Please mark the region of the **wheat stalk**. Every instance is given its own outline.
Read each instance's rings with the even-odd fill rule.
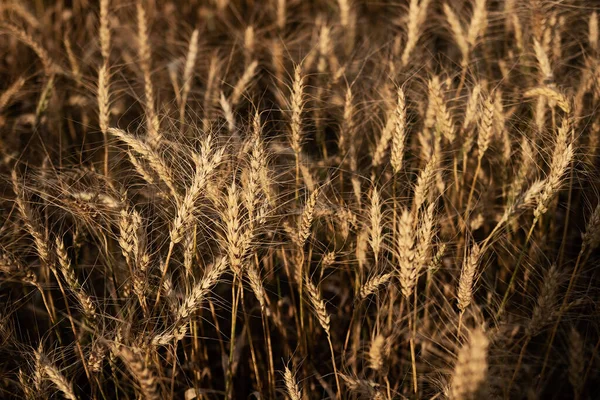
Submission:
[[[243,74],[238,81],[234,87],[231,97],[231,101],[232,106],[236,106],[239,102],[242,96],[249,85],[255,74],[258,65],[258,61],[252,61],[247,67]]]
[[[371,277],[365,284],[363,284],[360,290],[359,297],[360,299],[364,299],[377,291],[379,287],[389,282],[393,275],[390,273],[386,273],[382,275]]]
[[[160,140],[159,123],[158,116],[155,109],[155,103],[154,90],[151,79],[151,61],[150,40],[148,34],[148,29],[146,11],[143,4],[143,0],[137,0],[136,4],[138,36],[138,54],[140,61],[140,67],[142,71],[144,82],[144,89],[147,127],[150,143],[155,144]]]
[[[536,97],[543,96],[557,104],[560,107],[562,111],[568,114],[571,112],[571,107],[570,102],[565,95],[556,89],[548,86],[544,86],[535,88],[529,90],[524,93],[524,97]]]
[[[526,336],[534,336],[538,334],[550,320],[553,312],[553,308],[556,303],[556,299],[559,275],[556,265],[552,265],[552,267],[546,272],[540,292],[530,320],[526,330]]]
[[[473,13],[466,35],[466,39],[471,48],[475,46],[478,39],[483,36],[487,25],[487,19],[486,0],[475,0],[475,3]]]
[[[465,310],[471,304],[475,274],[482,255],[482,250],[476,243],[471,246],[469,254],[465,259],[462,266],[457,292],[458,307],[462,314]]]
[[[0,96],[0,110],[4,110],[4,108],[8,105],[10,101],[20,90],[23,86],[26,81],[24,77],[20,77],[14,82],[5,90],[4,90]]]
[[[290,400],[301,400],[302,396],[301,392],[292,372],[287,366],[285,366],[284,379],[285,384],[288,395],[290,398]]]
[[[198,52],[198,40],[199,32],[196,28],[192,33],[189,41],[188,50],[185,62],[183,74],[183,81],[181,97],[180,116],[180,122],[183,123],[186,104],[191,89],[194,72],[194,69]]]
[[[574,397],[575,399],[579,399],[585,382],[583,380],[585,364],[584,366],[585,355],[583,339],[575,327],[571,327],[569,334],[569,364],[568,373],[569,381],[573,387]]]
[[[100,0],[100,25],[99,32],[101,49],[101,53],[106,63],[109,59],[110,45],[110,40],[111,40],[108,14],[108,10],[110,5],[110,0]]]
[[[443,8],[448,24],[449,24],[455,41],[458,46],[462,56],[462,65],[466,66],[468,62],[469,52],[469,44],[467,36],[458,17],[449,5],[445,3],[443,6]]]
[[[153,374],[142,357],[140,355],[126,347],[122,346],[116,346],[117,353],[139,384],[140,390],[144,398],[148,400],[160,399],[161,397],[159,388],[157,386],[157,381]]]
[[[409,6],[408,15],[406,16],[407,32],[407,40],[401,58],[402,63],[405,67],[408,64],[410,57],[418,42],[421,32],[421,28],[426,19],[428,6],[431,0],[411,0]]]
[[[589,24],[589,29],[588,38],[589,44],[592,50],[596,52],[598,51],[598,40],[599,36],[598,23],[598,16],[596,10],[590,15]]]
[[[300,219],[299,218],[297,243],[298,247],[303,247],[309,237],[318,197],[320,193],[319,188],[311,193],[303,209]]]
[[[175,199],[179,198],[172,176],[171,170],[161,156],[152,146],[120,129],[111,127],[107,129],[107,132],[117,137],[128,145],[136,152],[141,155],[144,159],[148,161],[149,165],[167,186],[171,194]]]
[[[51,76],[60,68],[53,62],[45,48],[40,45],[32,36],[21,28],[8,22],[4,21],[0,23],[0,29],[8,31],[18,39],[34,51],[42,63],[44,71],[47,76]]]
[[[373,187],[371,198],[370,216],[369,237],[369,242],[373,251],[376,263],[378,262],[381,245],[383,241],[383,215],[381,205],[381,201],[379,192],[376,187]]]
[[[484,332],[480,329],[476,329],[470,333],[469,341],[459,350],[452,377],[449,393],[449,398],[455,400],[461,400],[478,399],[481,394],[480,391],[484,384],[487,375],[488,365],[487,356],[489,340]]]
[[[70,289],[75,295],[82,307],[86,318],[90,321],[94,321],[96,318],[96,310],[93,301],[85,292],[79,283],[75,275],[75,273],[65,248],[63,240],[58,236],[56,239],[56,251],[60,269]]]
[[[404,151],[404,145],[406,138],[406,122],[405,97],[402,88],[398,88],[397,95],[397,102],[395,112],[395,119],[394,117],[395,124],[392,136],[392,146],[390,162],[395,173],[397,173],[401,170]]]
[[[535,54],[541,74],[541,81],[553,81],[553,73],[549,58],[546,52],[543,47],[537,39],[533,40]]]

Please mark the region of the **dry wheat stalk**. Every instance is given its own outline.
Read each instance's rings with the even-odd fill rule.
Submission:
[[[221,257],[216,260],[214,264],[206,273],[202,279],[191,291],[177,311],[177,320],[180,323],[185,320],[201,307],[202,302],[208,294],[211,288],[218,283],[220,278],[228,267],[227,258]]]
[[[466,36],[467,41],[471,48],[475,46],[478,39],[483,36],[487,25],[487,19],[486,0],[475,0],[474,8],[472,17],[467,31]]]
[[[551,65],[547,54],[544,48],[537,39],[533,40],[535,54],[541,74],[541,81],[551,82],[553,79],[553,74]]]
[[[589,29],[588,40],[591,47],[593,51],[598,51],[598,40],[599,36],[598,23],[598,16],[596,10],[590,15],[589,24]]]
[[[567,97],[555,88],[548,86],[544,86],[535,88],[529,90],[524,93],[524,97],[536,97],[543,96],[557,104],[560,107],[562,111],[568,114],[571,112],[571,107],[570,102]]]
[[[33,237],[35,246],[41,261],[43,265],[51,266],[50,250],[45,230],[39,224],[40,217],[34,209],[30,207],[26,198],[25,192],[19,181],[16,170],[12,170],[11,178],[12,182],[13,190],[16,196],[15,200],[17,207],[25,225],[27,232]]]
[[[167,165],[163,158],[152,146],[120,129],[111,127],[107,129],[107,132],[117,137],[129,146],[146,160],[154,171],[168,187],[173,198],[178,199],[179,197],[178,193],[175,187],[174,181],[172,177],[171,169]]]
[[[473,88],[470,95],[469,100],[467,104],[465,115],[463,121],[463,129],[467,129],[472,122],[476,120],[475,116],[479,114],[480,97],[481,91],[481,86],[478,82]]]
[[[484,332],[479,328],[470,333],[469,341],[459,350],[452,377],[449,393],[449,398],[455,400],[460,400],[479,399],[482,394],[480,392],[485,383],[488,368],[487,355],[489,340]]]
[[[0,112],[8,105],[10,101],[20,90],[23,86],[26,80],[22,77],[20,77],[7,88],[0,96]]]
[[[288,395],[290,398],[290,400],[301,400],[302,396],[301,392],[292,372],[287,366],[285,366],[284,379],[285,384]]]
[[[150,40],[148,34],[148,29],[146,11],[143,4],[143,0],[137,0],[136,4],[137,16],[138,40],[138,55],[140,59],[140,67],[142,71],[144,82],[144,89],[147,125],[148,135],[150,143],[154,144],[158,142],[160,137],[158,116],[155,109],[155,103],[154,90],[151,79],[151,61]]]
[[[40,390],[41,381],[46,378],[52,382],[60,391],[64,398],[71,400],[76,400],[78,399],[73,390],[73,386],[56,366],[53,365],[41,351],[41,343],[40,348],[34,352],[37,366],[36,368],[37,372],[34,376],[34,382],[36,382],[36,389]]]
[[[7,12],[10,17],[13,13],[22,19],[26,24],[35,29],[39,29],[40,23],[36,18],[31,12],[27,10],[26,6],[15,1],[11,1],[9,0],[0,5],[0,13]]]
[[[229,187],[225,207],[222,213],[225,224],[225,243],[223,247],[228,255],[230,267],[237,276],[242,273],[242,269],[245,265],[245,261],[250,247],[254,232],[251,231],[242,218],[240,207],[238,189],[234,179]]]
[[[457,291],[458,305],[459,310],[462,312],[470,305],[473,291],[473,284],[475,279],[475,275],[482,255],[482,251],[478,245],[475,242],[471,247],[469,254],[464,260],[462,268]]]
[[[183,114],[185,111],[185,107],[191,87],[194,73],[194,69],[198,52],[198,38],[199,32],[196,28],[192,33],[189,43],[188,48],[187,56],[186,57],[183,75],[183,81],[181,98],[180,119],[183,120]]]
[[[568,371],[569,381],[573,387],[574,395],[574,399],[579,399],[585,382],[583,381],[585,364],[584,361],[586,359],[583,339],[575,327],[572,326],[569,333],[569,366]]]
[[[360,299],[364,299],[377,291],[379,287],[389,282],[393,275],[390,273],[386,273],[382,275],[371,277],[365,284],[363,284],[360,290],[359,297]]]
[[[532,317],[526,328],[526,336],[531,337],[537,335],[547,324],[550,320],[554,311],[553,309],[556,304],[556,294],[557,296],[559,274],[555,264],[546,272],[540,292],[535,306],[533,310]]]
[[[229,132],[234,133],[236,125],[231,103],[228,101],[223,92],[221,92],[220,95],[219,103],[223,112],[226,121],[227,121]]]
[[[213,109],[217,101],[217,94],[216,85],[217,81],[218,65],[219,61],[216,55],[213,55],[210,60],[210,62],[203,104],[204,115],[203,122],[203,130],[208,132],[213,116]]]
[[[378,334],[371,342],[369,349],[368,356],[369,364],[370,368],[376,371],[380,371],[383,366],[384,358],[383,360],[384,347],[386,343],[386,338],[382,335]]]
[[[397,104],[396,104],[394,121],[395,123],[392,135],[392,145],[390,162],[395,173],[398,173],[402,168],[402,163],[404,152],[404,148],[406,137],[406,122],[405,99],[403,90],[399,86],[397,93]]]
[[[381,245],[383,241],[383,216],[380,195],[376,187],[373,187],[371,198],[370,216],[369,235],[369,242],[374,254],[376,263],[378,262]]]
[[[349,86],[346,91],[343,113],[343,118],[338,139],[338,147],[342,154],[347,152],[350,146],[351,148],[352,146],[351,142],[354,136],[355,130],[354,118],[355,110],[354,104],[353,93],[350,86]]]
[[[80,66],[78,61],[73,51],[71,43],[66,32],[65,32],[64,36],[63,41],[73,76],[76,81],[78,85],[81,85],[82,75]]]
[[[105,62],[100,69],[98,75],[98,93],[97,98],[99,110],[98,114],[99,116],[99,125],[102,133],[106,135],[108,129],[110,116],[110,90],[109,86],[110,84],[110,80],[107,63]]]
[[[238,81],[235,86],[232,93],[231,98],[231,102],[232,106],[236,106],[239,102],[242,96],[248,87],[255,74],[256,70],[258,66],[258,61],[252,61],[247,67],[243,74]]]
[[[418,221],[417,232],[417,238],[415,252],[415,260],[417,272],[417,277],[420,273],[422,268],[423,268],[429,264],[431,257],[431,250],[435,233],[435,203],[433,202],[428,205],[426,210],[422,213]]]
[[[259,271],[258,270],[254,263],[250,263],[246,270],[251,289],[259,302],[262,312],[268,313],[267,302],[266,297],[266,293],[263,286]]]
[[[94,321],[96,318],[96,310],[93,301],[85,292],[78,281],[64,245],[63,241],[60,237],[56,237],[56,253],[60,269],[70,289],[74,294],[83,308],[84,314],[89,321]]]
[[[138,260],[140,248],[140,235],[142,224],[141,215],[133,208],[129,211],[122,209],[120,215],[119,224],[120,234],[118,242],[128,265],[133,268]]]
[[[430,106],[428,110],[428,120],[433,120],[435,124],[428,123],[426,120],[426,125],[433,126],[435,125],[437,132],[441,133],[448,142],[453,142],[455,137],[454,126],[451,115],[446,105],[443,92],[442,91],[442,86],[438,76],[434,76],[429,82],[428,91]]]
[[[141,355],[131,350],[124,346],[117,346],[116,351],[138,383],[143,397],[148,400],[161,399],[160,391],[158,387],[156,379]]]
[[[583,246],[586,250],[592,250],[597,248],[600,244],[600,204],[598,204],[595,209],[588,221],[586,225],[585,233],[584,233],[582,238]]]
[[[109,24],[108,11],[110,4],[110,0],[100,0],[100,25],[99,32],[101,49],[101,53],[106,63],[109,59],[110,45],[110,29]]]
[[[32,49],[41,60],[45,74],[49,76],[53,74],[58,70],[58,66],[53,62],[45,48],[40,45],[32,36],[21,28],[3,20],[0,24],[0,30],[5,30],[9,32],[22,42]]]
[[[462,56],[462,65],[466,66],[468,62],[469,52],[469,44],[467,36],[457,15],[448,4],[444,3],[443,7],[447,22],[449,24],[455,41],[458,46]]]
[[[535,219],[537,219],[546,212],[549,203],[562,184],[563,178],[574,156],[573,144],[571,142],[571,127],[567,118],[564,118],[561,126],[558,131],[558,136],[552,158],[549,174],[544,182],[544,187],[539,197],[537,206],[534,212]]]
[[[488,96],[484,103],[479,124],[479,129],[477,143],[478,148],[479,152],[478,155],[479,159],[482,159],[489,146],[490,143],[493,136],[495,109],[492,96]]]
[[[276,9],[276,14],[277,27],[281,30],[285,29],[286,21],[286,5],[287,1],[285,0],[277,0]]]
[[[303,247],[307,240],[310,234],[313,219],[318,197],[320,192],[319,188],[311,193],[303,209],[302,214],[299,220],[298,227],[298,232],[297,243],[298,247]]]
[[[407,40],[401,58],[402,63],[405,67],[408,63],[411,55],[416,46],[420,36],[422,27],[426,19],[428,6],[431,0],[411,0],[409,6],[408,15],[406,16],[407,32]]]
[[[383,158],[391,140],[394,130],[396,124],[395,121],[396,115],[395,110],[388,110],[387,115],[386,123],[384,127],[375,149],[373,153],[372,160],[372,164],[374,168],[382,164]]]
[[[294,72],[294,80],[292,88],[292,92],[290,101],[291,109],[291,127],[290,138],[291,146],[297,159],[298,159],[301,152],[302,140],[303,140],[302,121],[302,113],[304,105],[303,93],[304,91],[304,77],[302,71],[301,65],[296,65]]]
[[[194,155],[195,171],[192,183],[191,184],[182,200],[178,202],[177,209],[177,213],[170,231],[171,242],[175,244],[178,243],[184,238],[185,230],[190,226],[193,221],[196,209],[196,203],[206,186],[207,182],[222,161],[225,148],[215,150],[212,137],[209,135],[202,143],[201,150],[199,154]]]
[[[419,210],[433,191],[435,182],[435,168],[437,167],[438,163],[436,156],[432,155],[425,167],[418,176],[416,185],[414,190],[413,205],[413,209],[415,212]]]
[[[328,336],[330,336],[330,317],[327,312],[325,303],[323,300],[317,287],[313,284],[311,279],[307,278],[306,277],[304,286],[308,295],[309,300],[314,310],[318,320],[321,326]]]
[[[60,371],[50,364],[44,364],[44,372],[48,379],[59,389],[62,394],[64,398],[72,400],[77,400],[77,396],[75,395],[72,387],[72,383],[67,380],[65,376],[60,373]]]
[[[415,252],[414,248],[415,240],[415,233],[413,229],[413,214],[404,208],[399,214],[397,238],[396,243],[396,249],[399,266],[397,269],[399,272],[399,278],[403,295],[407,298],[411,295],[417,279],[418,269],[415,263]]]

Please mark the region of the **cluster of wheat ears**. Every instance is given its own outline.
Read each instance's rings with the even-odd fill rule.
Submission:
[[[600,220],[600,57],[597,3],[585,0],[387,0],[191,0],[0,1],[0,398],[135,399],[474,399],[594,399],[599,393]]]

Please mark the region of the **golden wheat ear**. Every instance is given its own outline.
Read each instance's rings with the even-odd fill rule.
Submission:
[[[461,348],[458,353],[451,380],[449,394],[450,399],[456,400],[463,399],[476,399],[481,398],[487,377],[488,365],[488,349],[490,341],[485,333],[479,327],[470,333],[468,341]]]

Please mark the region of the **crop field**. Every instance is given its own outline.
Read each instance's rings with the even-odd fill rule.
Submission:
[[[416,400],[559,399],[592,400],[600,398],[600,2],[583,0],[1,0],[0,5],[0,399],[188,399],[331,399]]]

